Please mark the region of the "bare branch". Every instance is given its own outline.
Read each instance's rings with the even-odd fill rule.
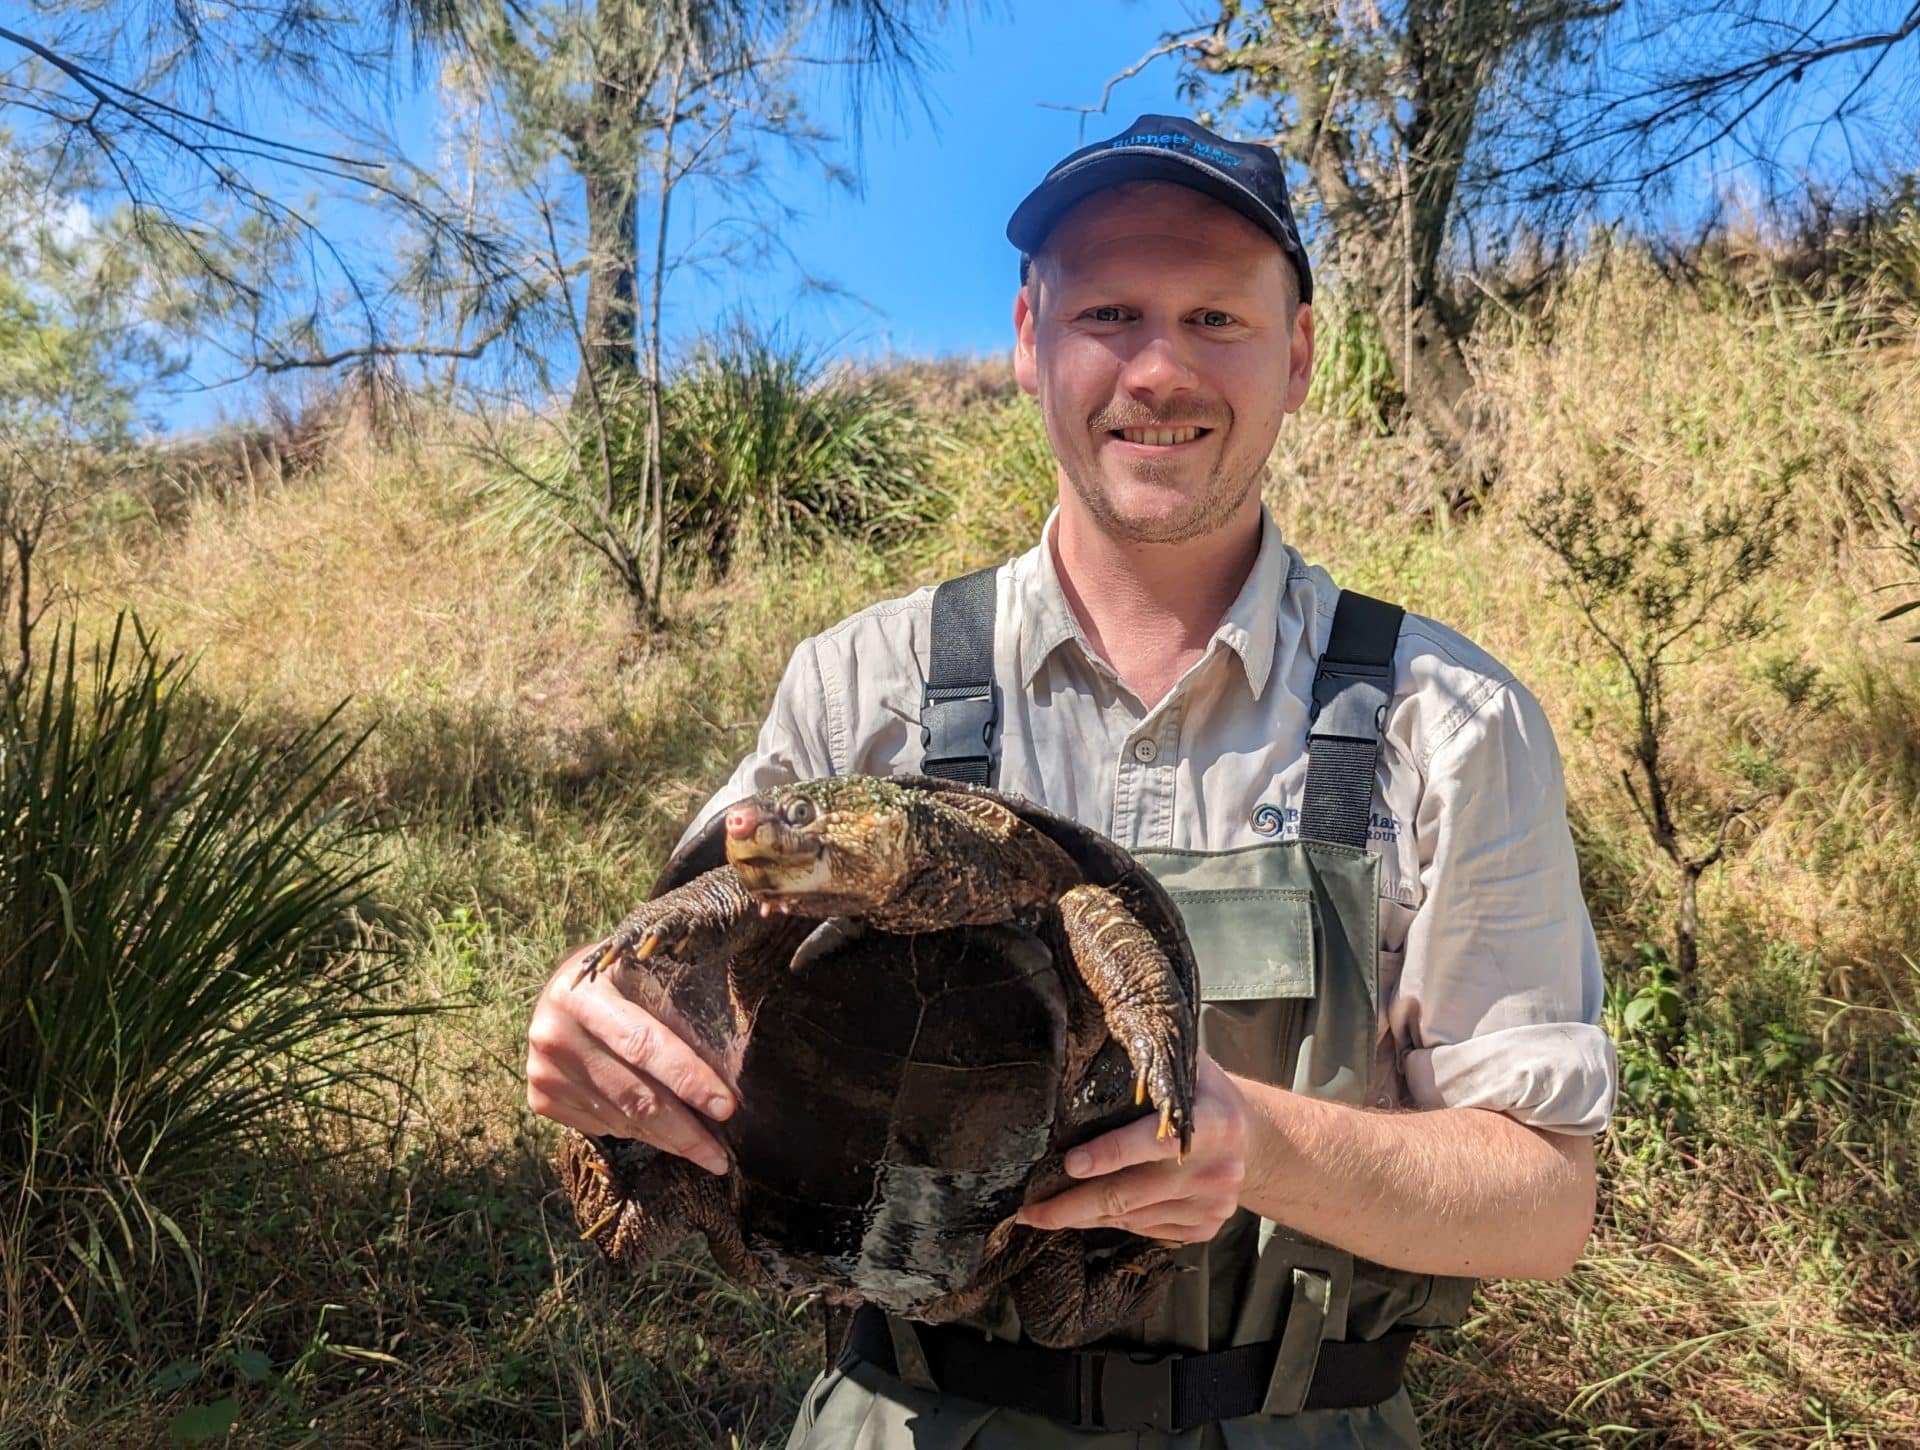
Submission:
[[[1203,56],[1207,53],[1207,43],[1216,33],[1211,28],[1168,38],[1107,80],[1097,103],[1082,105],[1045,101],[1036,103],[1042,108],[1078,113],[1081,117],[1077,144],[1083,144],[1085,139],[1085,120],[1088,115],[1105,113],[1117,86],[1137,76],[1156,60],[1185,50],[1195,50]]]

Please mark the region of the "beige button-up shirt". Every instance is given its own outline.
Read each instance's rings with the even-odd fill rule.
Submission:
[[[1599,1027],[1603,979],[1566,822],[1562,762],[1538,702],[1503,666],[1458,633],[1410,612],[1398,637],[1392,702],[1377,770],[1370,847],[1380,856],[1379,973],[1382,1030],[1370,1098],[1379,1107],[1471,1106],[1497,1110],[1541,1129],[1595,1135],[1608,1120],[1616,1084],[1612,1045]],[[1283,840],[1297,832],[1312,681],[1340,591],[1324,570],[1307,564],[1263,511],[1261,544],[1254,568],[1203,657],[1149,710],[1086,642],[1056,576],[1048,524],[1037,547],[998,570],[995,673],[1002,697],[997,784],[1135,847],[1223,851],[1277,838],[1255,830],[1254,811],[1274,806]],[[797,647],[754,748],[688,830],[755,790],[796,779],[918,770],[922,756],[919,719],[930,633],[931,587],[866,609]]]

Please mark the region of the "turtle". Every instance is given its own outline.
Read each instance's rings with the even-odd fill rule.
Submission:
[[[583,1235],[616,1262],[638,1267],[700,1230],[723,1271],[750,1285],[816,1292],[835,1305],[870,1303],[907,1318],[938,1324],[982,1315],[1004,1290],[1030,1340],[1052,1348],[1092,1343],[1147,1310],[1174,1271],[1174,1245],[1116,1230],[1044,1231],[1014,1221],[1018,1208],[1067,1186],[1063,1154],[1093,1136],[1152,1112],[1183,1157],[1192,1143],[1199,989],[1196,961],[1176,906],[1143,866],[1109,838],[1019,797],[931,776],[840,776],[768,788],[719,813],[668,862],[649,899],[583,959],[579,981],[613,970],[622,991],[678,1032],[735,1090],[736,1112],[709,1127],[730,1156],[725,1177],[634,1140],[566,1133],[556,1162]]]

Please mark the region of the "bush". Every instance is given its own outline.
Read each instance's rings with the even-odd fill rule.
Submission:
[[[700,350],[665,392],[663,457],[669,481],[669,536],[678,550],[723,561],[743,535],[753,537],[777,557],[835,536],[881,545],[897,542],[918,528],[933,511],[934,497],[927,483],[931,431],[892,383],[871,374],[829,370],[821,355],[740,327]]]
[[[152,1180],[220,1169],[289,1122],[289,1109],[343,1104],[337,1090],[374,1078],[379,1046],[410,1012],[387,1002],[394,965],[359,939],[354,910],[373,873],[368,838],[315,804],[357,748],[325,719],[278,742],[246,744],[235,734],[197,740],[187,665],[163,657],[124,617],[82,670],[70,632],[23,691],[0,705],[0,1179],[22,1184],[17,1224],[74,1203],[95,1223],[93,1260],[110,1218],[130,1240],[129,1214],[185,1243],[179,1231],[147,1210],[143,1191]]]
[[[665,504],[667,557],[682,565],[723,570],[748,543],[780,560],[834,538],[885,547],[911,536],[938,512],[938,492],[928,480],[941,432],[912,405],[905,387],[886,377],[829,366],[821,353],[740,326],[700,346],[662,392],[662,461],[669,488]],[[488,485],[500,521],[530,537],[550,542],[569,535],[591,544],[614,564],[645,559],[650,529],[643,492],[649,400],[647,382],[636,375],[602,378],[590,404],[580,403],[555,427],[564,440],[522,461],[501,454],[506,474]]]

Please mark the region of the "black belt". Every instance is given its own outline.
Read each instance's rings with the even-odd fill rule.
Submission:
[[[1056,1420],[1083,1429],[1184,1431],[1211,1422],[1255,1414],[1263,1407],[1278,1350],[1278,1341],[1265,1341],[1217,1352],[1160,1354],[1130,1350],[1055,1350],[983,1337],[980,1333],[953,1326],[911,1325],[934,1385],[942,1392]],[[1394,1330],[1373,1341],[1323,1341],[1303,1409],[1344,1409],[1376,1405],[1397,1394],[1416,1330]],[[887,1315],[868,1305],[855,1314],[840,1357],[867,1361],[892,1374],[900,1373]]]

